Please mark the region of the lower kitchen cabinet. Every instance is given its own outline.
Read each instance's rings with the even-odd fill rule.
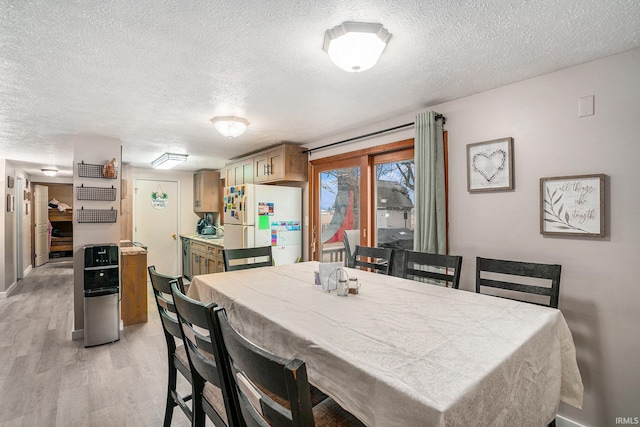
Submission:
[[[222,246],[206,244],[192,240],[191,249],[191,270],[192,276],[203,274],[210,274],[224,271],[222,255]]]

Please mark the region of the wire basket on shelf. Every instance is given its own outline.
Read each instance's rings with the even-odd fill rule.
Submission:
[[[101,201],[116,201],[116,188],[112,186],[111,188],[97,187],[86,187],[82,184],[80,187],[76,187],[76,200]]]
[[[115,223],[117,220],[117,210],[112,207],[111,209],[86,209],[82,208],[76,210],[76,215],[78,223]]]
[[[88,164],[83,161],[77,164],[78,168],[78,177],[92,178],[113,179],[117,179],[117,167],[108,167],[110,164],[104,165]]]

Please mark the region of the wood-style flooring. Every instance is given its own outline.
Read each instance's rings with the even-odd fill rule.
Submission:
[[[85,349],[82,340],[72,341],[71,336],[73,321],[73,272],[71,259],[64,259],[33,269],[18,285],[17,290],[10,297],[0,300],[0,427],[27,426],[161,426],[163,421],[167,375],[166,346],[155,303],[150,292],[148,301],[149,319],[147,323],[125,327],[118,342]],[[174,408],[173,426],[189,426],[188,420],[179,408]],[[181,382],[178,388],[183,392],[190,390],[189,384],[179,375]]]

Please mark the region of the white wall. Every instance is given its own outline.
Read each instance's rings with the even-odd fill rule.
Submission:
[[[0,193],[2,197],[0,201],[0,241],[4,243],[0,245],[0,294],[6,297],[6,291],[11,285],[11,280],[8,284],[5,275],[7,268],[6,249],[5,249],[8,236],[5,231],[7,228],[7,218],[8,214],[6,211],[6,198],[9,190],[7,186],[6,160],[0,158],[0,182],[2,186]]]
[[[640,48],[621,54],[428,108],[444,114],[449,135],[449,231],[450,253],[463,256],[461,288],[470,291],[474,289],[476,256],[562,264],[560,307],[572,331],[577,350],[577,357],[585,388],[584,407],[580,410],[561,404],[559,414],[588,426],[615,426],[615,417],[640,417],[640,335],[637,331],[640,320],[640,287],[636,268],[640,258],[640,198],[636,190],[640,179],[640,142]],[[539,178],[544,177],[583,174],[606,173],[606,238],[551,237],[539,235]],[[514,137],[515,191],[469,194],[466,188],[466,144],[508,136]],[[355,149],[413,137],[413,129],[313,153],[311,160]],[[308,145],[312,147],[413,121],[414,113]],[[595,95],[595,116],[578,118],[578,97]]]
[[[0,161],[2,171],[3,183],[2,214],[3,219],[2,232],[2,244],[3,274],[0,276],[3,281],[3,287],[0,287],[0,292],[6,292],[2,295],[7,296],[13,291],[17,283],[16,268],[16,216],[17,214],[15,209],[11,212],[7,212],[7,195],[14,196],[14,205],[18,202],[18,198],[15,193],[15,176],[16,170],[13,164],[9,161]],[[14,180],[14,188],[7,188],[7,177],[11,176]]]
[[[112,202],[98,201],[74,201],[73,206],[75,211],[82,208],[89,209],[120,209],[120,200],[121,154],[121,143],[120,139],[92,136],[74,136],[74,176],[73,180],[75,188],[84,184],[87,187],[108,187],[112,185],[117,188],[116,200]],[[71,336],[75,339],[81,337],[80,331],[84,329],[84,253],[83,249],[84,245],[103,244],[119,244],[120,238],[120,215],[118,214],[114,223],[79,223],[77,216],[74,211],[73,237],[74,295],[74,329]],[[117,159],[119,167],[117,179],[108,179],[79,177],[77,164],[83,161],[87,164],[98,165],[103,165],[113,158]]]

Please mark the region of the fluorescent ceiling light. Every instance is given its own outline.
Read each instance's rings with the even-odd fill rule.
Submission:
[[[157,159],[152,162],[152,167],[156,169],[169,169],[187,160],[188,155],[184,154],[166,153]]]
[[[41,169],[44,175],[51,177],[56,176],[56,175],[58,171],[57,169],[47,168],[43,169]]]
[[[345,22],[325,32],[323,48],[328,54],[335,65],[348,72],[358,72],[367,70],[375,65],[386,46],[392,35],[384,28],[382,24],[349,22]]]
[[[245,119],[240,117],[232,116],[222,116],[218,117],[214,117],[210,120],[214,125],[217,131],[222,135],[226,137],[231,138],[239,136],[243,134],[250,123]]]

